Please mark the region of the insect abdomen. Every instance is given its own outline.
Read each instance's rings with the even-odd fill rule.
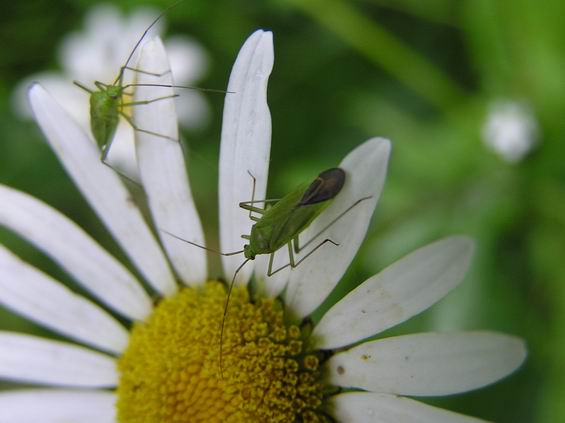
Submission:
[[[107,144],[113,138],[116,131],[119,120],[119,100],[111,97],[106,92],[102,91],[92,93],[90,97],[90,119],[92,133],[99,147],[101,148]]]

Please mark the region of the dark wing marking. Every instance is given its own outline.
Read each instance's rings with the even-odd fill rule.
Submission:
[[[345,181],[345,171],[339,168],[332,168],[321,172],[305,191],[299,203],[300,206],[319,203],[334,198],[341,190]]]

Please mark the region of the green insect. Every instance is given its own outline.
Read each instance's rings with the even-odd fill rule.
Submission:
[[[123,81],[125,70],[159,77],[169,72],[159,73],[148,72],[128,66],[134,54],[149,31],[170,9],[178,5],[183,0],[180,0],[167,8],[150,24],[136,43],[126,60],[125,64],[121,66],[117,76],[112,84],[107,84],[100,81],[94,81],[95,89],[91,89],[77,81],[72,81],[75,85],[89,93],[90,115],[90,124],[92,133],[101,151],[100,159],[102,163],[109,166],[106,162],[118,125],[121,116],[131,125],[134,130],[177,142],[178,140],[162,134],[139,128],[125,111],[127,107],[149,104],[158,101],[178,97],[178,94],[169,95],[143,101],[124,101],[125,96],[133,96],[133,93],[127,90],[134,87],[145,86],[151,86],[172,88],[195,89],[208,92],[226,93],[226,91],[185,86],[161,84],[142,84],[130,83],[124,85]]]
[[[343,187],[346,177],[345,171],[340,168],[331,168],[320,173],[313,182],[301,185],[281,199],[265,200],[254,200],[255,185],[256,179],[250,174],[253,179],[253,191],[252,200],[239,203],[239,207],[249,211],[249,217],[254,223],[249,234],[241,237],[249,242],[239,251],[223,253],[199,245],[179,237],[167,231],[163,231],[178,239],[201,248],[226,256],[238,255],[243,253],[245,260],[235,271],[229,287],[222,319],[220,335],[220,370],[221,372],[223,333],[231,294],[237,274],[250,260],[254,260],[257,255],[270,254],[267,275],[271,276],[288,267],[295,268],[321,247],[328,242],[336,246],[340,245],[327,237],[297,261],[294,256],[308,246],[330,227],[361,202],[372,197],[364,197],[358,200],[342,212],[304,244],[300,245],[299,236],[330,204],[333,199],[337,196]],[[273,265],[275,253],[286,245],[288,249],[289,263],[273,270]],[[254,205],[258,203],[275,203],[270,207],[261,208]],[[254,216],[253,212],[261,216]]]

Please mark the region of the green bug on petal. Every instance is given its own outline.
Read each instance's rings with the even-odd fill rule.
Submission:
[[[171,72],[158,73],[148,72],[128,66],[135,52],[140,46],[142,41],[154,25],[172,8],[183,0],[179,0],[163,11],[146,29],[133,48],[112,84],[107,84],[100,81],[94,81],[95,89],[91,89],[78,81],[74,81],[75,85],[89,93],[90,119],[91,131],[101,152],[100,160],[104,164],[109,166],[106,162],[118,125],[120,117],[124,118],[136,131],[145,133],[176,142],[180,140],[138,127],[124,110],[129,107],[148,104],[158,101],[178,97],[178,93],[142,101],[136,101],[124,100],[124,97],[132,97],[133,93],[127,89],[142,86],[149,86],[169,88],[195,89],[202,91],[226,94],[224,90],[208,89],[186,86],[163,84],[142,84],[130,83],[124,85],[123,81],[125,70],[159,77]]]
[[[223,253],[204,247],[165,231],[168,234],[178,239],[201,248],[226,256],[244,254],[245,260],[235,271],[229,287],[220,330],[220,370],[221,372],[223,334],[231,294],[237,274],[245,265],[249,261],[255,259],[257,255],[270,254],[267,276],[271,276],[288,267],[295,268],[326,243],[330,243],[336,247],[340,245],[329,238],[323,240],[297,261],[294,256],[306,248],[329,228],[357,205],[372,197],[364,197],[356,201],[342,212],[304,244],[300,246],[299,237],[331,203],[334,198],[341,192],[346,180],[346,172],[340,168],[330,168],[320,173],[312,182],[300,185],[281,199],[271,200],[254,200],[255,178],[251,175],[253,179],[253,193],[251,201],[242,202],[238,205],[249,212],[249,217],[254,223],[249,234],[241,237],[249,242],[239,251]],[[286,245],[288,249],[289,262],[273,271],[273,264],[275,253]],[[266,208],[256,207],[256,203],[273,203],[272,207]]]

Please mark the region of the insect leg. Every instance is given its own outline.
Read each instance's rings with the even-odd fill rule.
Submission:
[[[276,251],[274,252],[272,252],[269,257],[268,271],[267,273],[269,276],[273,274],[272,270],[273,262],[274,264],[274,259]]]
[[[133,184],[138,186],[139,188],[143,188],[142,187],[141,183],[133,179],[124,173],[110,165],[109,163],[105,161],[109,150],[109,145],[112,143],[109,143],[108,146],[104,146],[100,160],[102,164],[110,168],[111,169],[123,178],[127,180]]]
[[[129,70],[134,72],[148,75],[152,76],[159,77],[163,76],[169,73],[172,73],[170,69],[161,73],[153,72],[146,71],[128,66],[124,66],[120,68],[120,73],[124,74],[125,70]]]
[[[251,212],[255,212],[260,214],[264,214],[265,212],[265,210],[261,208],[249,205],[250,202],[243,202],[239,203],[239,205],[242,209],[250,211],[249,217],[252,221],[254,217],[251,214]]]
[[[101,163],[111,169],[123,178],[136,185],[141,188],[141,184],[124,173],[110,165],[106,160],[108,155],[110,151],[111,146],[113,142],[113,138],[109,142],[102,147],[100,159]]]
[[[155,98],[150,100],[136,101],[131,102],[127,103],[122,103],[122,106],[129,107],[129,106],[144,105],[148,104],[162,100],[179,97],[179,95],[178,94],[175,94],[171,95],[160,97]]]
[[[248,173],[252,179],[253,183],[252,193],[252,197],[251,201],[240,202],[239,207],[249,211],[249,216],[250,220],[257,222],[261,219],[253,216],[252,215],[253,212],[260,214],[264,214],[266,210],[265,208],[255,207],[251,205],[253,204],[260,203],[264,203],[266,206],[266,203],[275,202],[279,201],[279,199],[255,200],[256,179],[252,173],[248,169]]]
[[[134,130],[145,133],[155,136],[159,137],[179,143],[181,143],[177,139],[161,134],[151,131],[140,128],[134,123],[131,117],[130,117],[126,114],[120,111],[120,115],[132,126]]]
[[[169,84],[147,83],[131,83],[121,87],[124,89],[131,87],[154,87],[173,88],[177,88],[195,90],[203,92],[217,93],[222,94],[235,94],[235,92],[222,90],[218,89],[204,88],[193,86],[179,85]]]
[[[77,86],[87,92],[91,94],[93,93],[93,90],[90,89],[81,83],[77,81],[73,81],[73,84]]]
[[[362,202],[368,199],[372,198],[372,196],[368,196],[362,198],[358,200],[341,213],[323,228],[308,241],[302,246],[297,250],[295,250],[297,253],[301,251],[310,244],[318,237],[345,215],[355,207]]]
[[[300,246],[299,245],[299,235],[298,233],[295,238],[293,238],[292,242],[293,240],[294,251],[295,253],[299,253],[301,250]]]
[[[288,243],[289,255],[289,263],[273,271],[270,267],[267,274],[269,277],[288,267],[294,268],[301,264],[305,260],[310,256],[318,249],[326,243],[329,242],[335,246],[339,246],[339,244],[328,238],[319,244],[297,262],[294,262],[294,255],[292,251],[292,246],[291,242]]]
[[[250,176],[252,179],[252,192],[251,203],[252,205],[255,200],[256,182],[256,179],[252,173],[248,170],[247,172]],[[253,217],[252,214],[253,211],[250,207],[249,212],[249,219],[256,221]],[[263,214],[263,211],[260,211],[259,214]],[[241,203],[240,206],[241,208]]]
[[[290,241],[287,245],[288,246],[289,264],[291,267],[292,268],[296,267],[296,264],[294,260],[294,255],[293,251],[292,244]]]
[[[262,208],[256,207],[251,206],[251,204],[256,203],[268,203],[277,202],[281,200],[279,199],[267,199],[263,200],[259,200],[251,201],[240,202],[238,206],[246,210],[251,210],[258,213],[263,214],[267,211],[266,210]]]
[[[100,81],[95,81],[94,84],[100,91],[103,91],[108,88],[108,85]]]

